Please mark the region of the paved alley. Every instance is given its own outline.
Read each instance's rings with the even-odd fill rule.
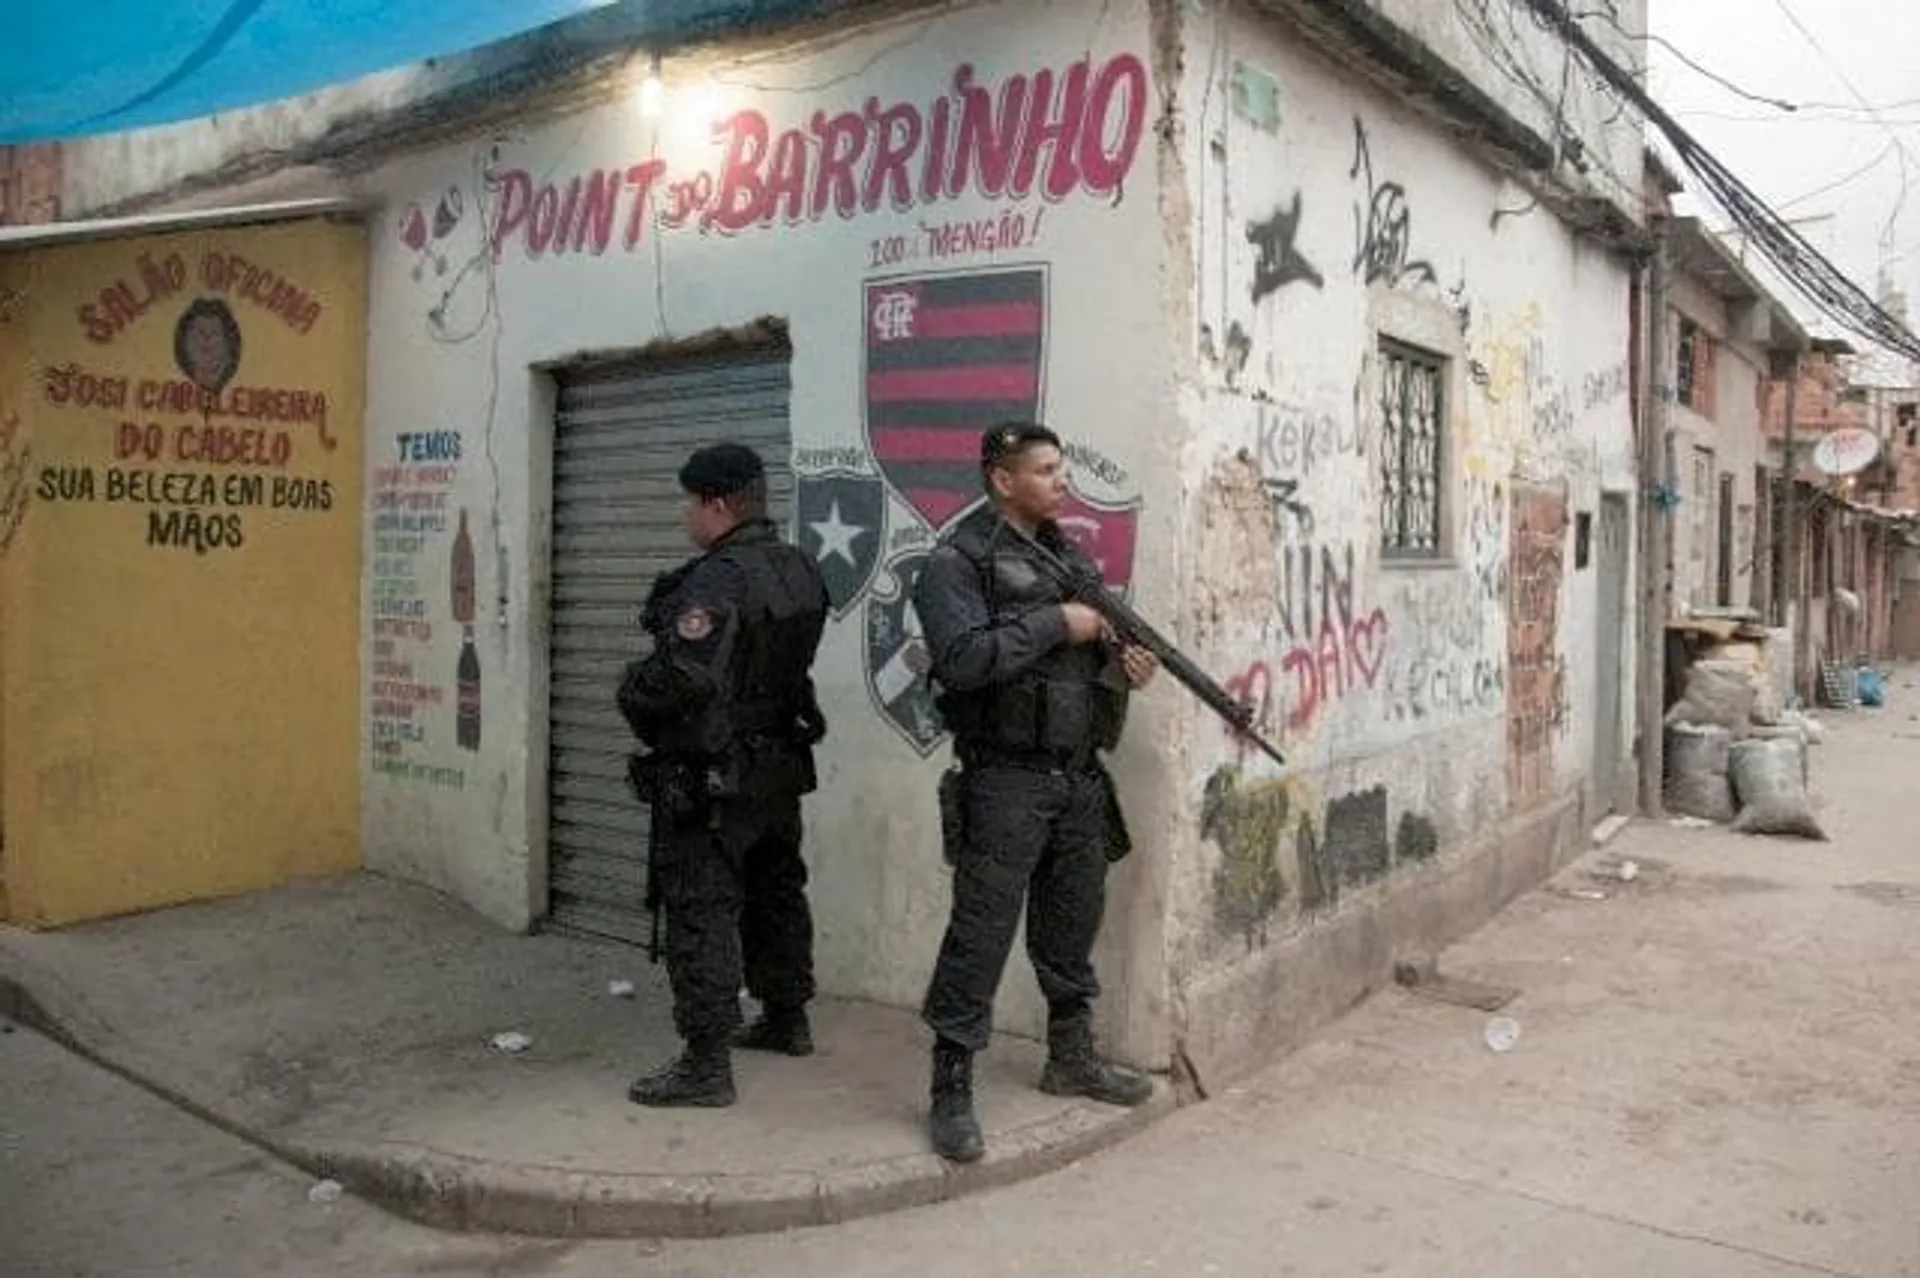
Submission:
[[[1833,842],[1818,845],[1638,823],[1442,957],[1447,974],[1517,986],[1518,1044],[1502,1055],[1483,1042],[1485,1014],[1384,991],[1293,1057],[1099,1155],[1022,1185],[847,1225],[714,1241],[570,1242],[434,1233],[351,1200],[309,1202],[304,1176],[23,1030],[0,1037],[0,1270],[10,1274],[513,1274],[944,1278],[948,1275],[1673,1275],[1920,1275],[1920,950],[1920,861],[1906,807],[1920,759],[1920,692],[1900,676],[1887,711],[1828,716],[1829,742],[1814,751],[1815,785]]]

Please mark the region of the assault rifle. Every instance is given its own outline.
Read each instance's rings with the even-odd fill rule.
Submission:
[[[1236,699],[1121,599],[1107,589],[1096,572],[1079,572],[1029,534],[1005,520],[1003,526],[1033,552],[1075,600],[1091,608],[1105,619],[1122,642],[1149,651],[1169,674],[1237,732],[1283,767],[1287,763],[1280,749],[1254,730],[1255,707]]]

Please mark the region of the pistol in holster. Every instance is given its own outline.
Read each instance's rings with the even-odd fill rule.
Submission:
[[[1111,774],[1103,765],[1097,771],[1104,794],[1106,849],[1106,858],[1109,863],[1118,862],[1130,853],[1133,848],[1129,829],[1117,796],[1117,789]]]

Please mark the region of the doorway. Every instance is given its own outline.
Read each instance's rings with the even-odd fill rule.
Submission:
[[[1620,766],[1623,740],[1622,709],[1631,618],[1628,602],[1631,530],[1628,500],[1624,494],[1602,494],[1595,551],[1596,585],[1597,653],[1595,696],[1595,728],[1591,771],[1596,818],[1621,809]]]
[[[626,786],[626,761],[635,744],[614,699],[625,664],[644,651],[638,611],[654,579],[693,554],[683,531],[678,469],[694,448],[727,440],[757,449],[766,465],[771,518],[784,526],[792,517],[789,347],[782,341],[745,349],[610,364],[558,374],[554,439],[550,630],[549,753],[549,928],[640,945],[647,942],[651,923],[644,905],[649,816]]]

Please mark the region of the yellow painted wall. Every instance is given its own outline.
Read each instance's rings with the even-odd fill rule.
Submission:
[[[26,324],[21,264],[15,259],[0,255],[0,568],[25,507],[31,483],[30,461],[21,406],[21,389],[27,370]],[[8,790],[5,718],[0,714],[0,920],[12,917],[8,887],[9,856],[6,852],[9,814],[5,802]],[[0,691],[5,690],[9,600],[4,589],[0,589]]]
[[[16,923],[52,925],[266,886],[359,865],[359,594],[366,287],[364,230],[357,226],[312,220],[46,247],[0,256],[0,280],[18,291],[20,315],[0,329],[0,424],[17,413],[28,461],[25,512],[0,564],[0,679],[4,679],[4,894],[0,907]]]

